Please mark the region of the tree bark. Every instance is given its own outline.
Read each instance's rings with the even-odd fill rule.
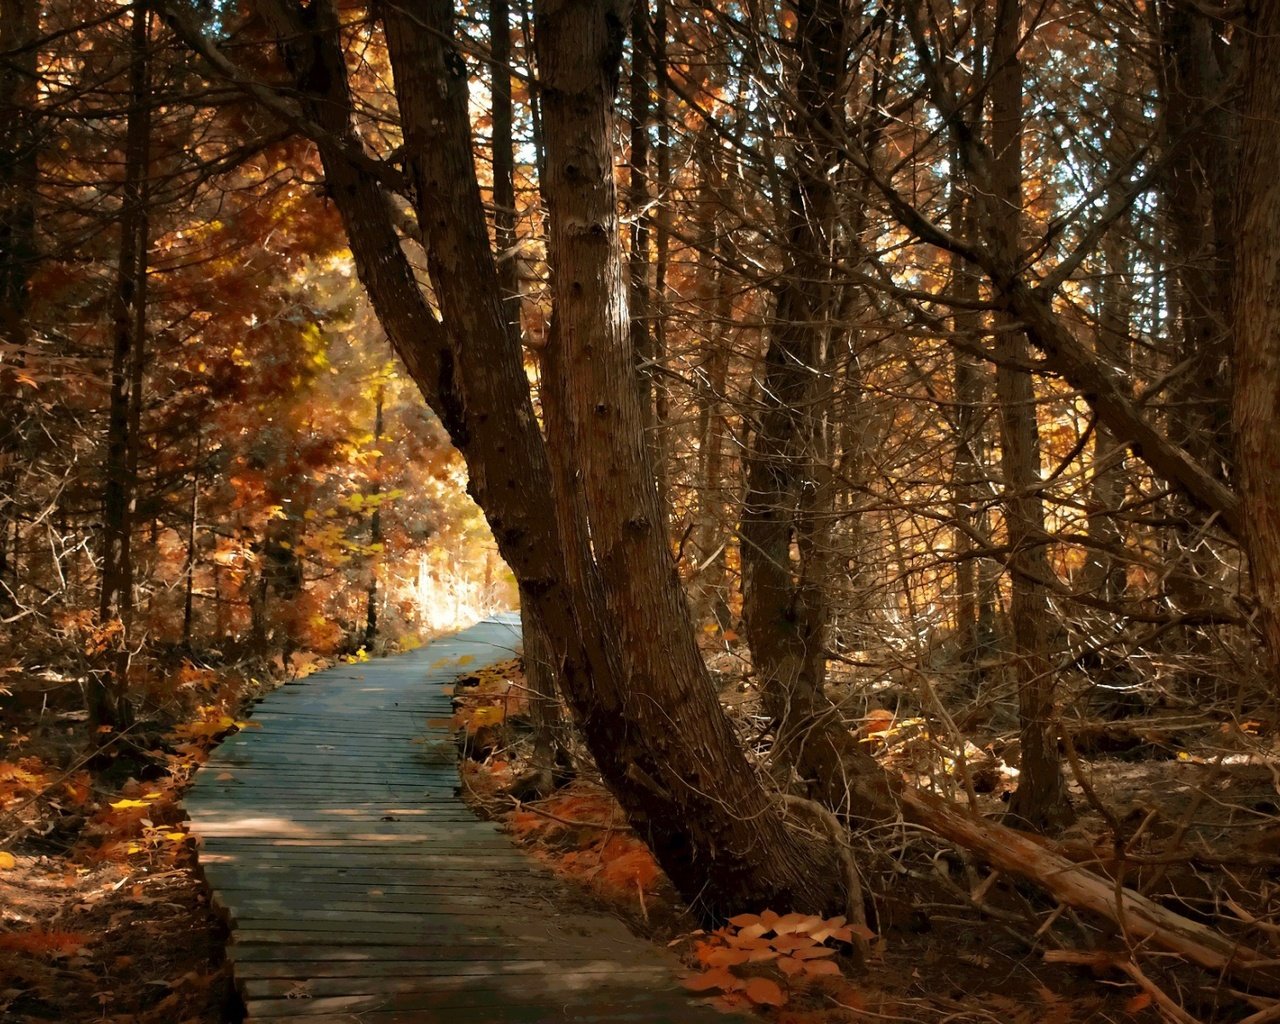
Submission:
[[[1280,55],[1280,1],[1252,0],[1246,18],[1241,160],[1238,193],[1239,244],[1233,308],[1237,373],[1233,415],[1247,544],[1261,628],[1268,646],[1273,684],[1280,676],[1280,175],[1280,133],[1275,122],[1280,106],[1280,76],[1275,72]]]
[[[39,124],[36,108],[39,5],[32,0],[0,0],[0,79],[0,343],[13,347],[4,362],[18,368],[24,364],[28,333],[26,318],[29,296],[29,283],[36,257],[35,238]],[[0,618],[18,607],[19,471],[27,424],[22,384],[9,368],[0,369]]]
[[[262,0],[313,118],[328,129],[319,143],[331,193],[345,222],[358,269],[390,337],[469,464],[470,492],[484,511],[503,554],[548,630],[568,703],[608,784],[679,890],[711,914],[768,904],[830,909],[845,899],[833,851],[793,836],[736,745],[696,651],[656,512],[658,501],[648,469],[627,322],[609,143],[613,93],[625,24],[618,12],[588,3],[549,4],[537,11],[538,56],[543,78],[556,311],[555,358],[544,388],[553,397],[547,418],[557,462],[554,471],[534,417],[518,339],[504,316],[471,150],[465,65],[452,43],[452,4],[434,0],[413,11],[382,9],[419,217],[428,240],[428,266],[443,322],[428,309],[396,241],[379,187],[330,140],[351,140],[351,110],[333,6]],[[591,509],[590,542],[584,516]]]
[[[149,3],[136,4],[132,17],[127,119],[120,219],[120,244],[112,307],[113,345],[103,507],[99,625],[103,632],[108,664],[93,674],[87,686],[86,698],[91,738],[127,722],[128,715],[127,690],[133,596],[132,528],[137,486],[137,460],[146,322],[146,297],[149,233],[148,186],[150,139],[150,114]]]
[[[378,568],[382,561],[381,550],[383,536],[381,522],[381,502],[376,500],[370,517],[370,552],[366,590],[366,610],[362,646],[370,651],[378,635]],[[380,449],[384,423],[384,386],[379,383],[375,397],[375,416],[373,442],[375,450]],[[374,468],[369,492],[375,499],[379,498],[381,491],[381,453],[375,456]]]
[[[1042,829],[1067,823],[1072,816],[1057,747],[1054,675],[1050,658],[1051,622],[1047,588],[1038,581],[1050,578],[1041,494],[1042,474],[1036,399],[1032,379],[1019,365],[1028,362],[1027,336],[1009,316],[997,316],[997,355],[996,388],[1000,425],[1004,516],[1009,545],[1011,657],[1018,695],[1021,752],[1019,782],[1010,805],[1010,814],[1033,828]],[[991,247],[997,259],[1008,266],[1020,263],[1022,188],[1022,137],[1021,0],[998,0],[992,52],[991,117],[992,178],[996,200],[1004,212],[988,226]]]
[[[841,302],[829,268],[839,252],[837,198],[829,176],[839,164],[838,143],[843,115],[834,98],[841,96],[850,35],[842,5],[834,0],[814,0],[797,5],[794,138],[783,229],[787,266],[780,282],[760,384],[760,409],[745,463],[746,485],[740,526],[744,625],[768,713],[774,719],[776,760],[809,778],[804,750],[808,718],[823,704],[829,607],[827,590],[832,466],[825,436],[830,408],[830,344]]]

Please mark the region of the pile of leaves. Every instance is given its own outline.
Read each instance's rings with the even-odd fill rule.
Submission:
[[[536,857],[553,868],[561,876],[590,888],[596,896],[634,916],[647,919],[654,901],[670,899],[670,885],[647,847],[631,832],[614,798],[598,785],[581,780],[537,804],[521,804],[507,818],[507,825],[518,840]]]
[[[699,993],[711,993],[711,1002],[720,1009],[733,1010],[755,1007],[780,1007],[800,1001],[814,1002],[804,997],[832,995],[847,1005],[861,1005],[858,991],[848,983],[838,959],[841,944],[848,947],[856,936],[869,940],[875,935],[861,926],[848,923],[844,917],[827,918],[796,913],[783,915],[767,910],[759,914],[741,914],[730,919],[725,926],[709,933],[697,930],[687,938],[693,942],[690,957],[699,969],[684,980],[686,988]]]

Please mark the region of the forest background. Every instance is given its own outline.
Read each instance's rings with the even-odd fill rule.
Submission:
[[[226,714],[199,689],[304,670],[316,657],[365,656],[514,600],[605,781],[678,890],[721,914],[761,905],[848,903],[836,843],[799,842],[773,790],[812,802],[862,834],[900,815],[1043,883],[1056,871],[996,830],[974,836],[931,792],[970,803],[1004,793],[1011,824],[1058,835],[1087,807],[1113,850],[1150,838],[1133,787],[1100,797],[1080,759],[1108,752],[1209,767],[1246,791],[1223,821],[1158,807],[1174,851],[1272,827],[1273,702],[1280,633],[1278,269],[1276,3],[999,1],[969,5],[737,4],[426,3],[421,10],[283,0],[227,5],[2,2],[0,9],[0,613],[7,700],[59,711],[95,749],[147,718]],[[905,721],[917,743],[887,774],[869,754]],[[1253,877],[1229,895],[1256,925],[1272,890]],[[1198,931],[1191,960],[1227,972],[1236,955]],[[1171,901],[1218,927],[1217,891]],[[1157,916],[1144,939],[1183,928]],[[1122,932],[1140,907],[1115,900]],[[1005,781],[974,782],[988,762]]]

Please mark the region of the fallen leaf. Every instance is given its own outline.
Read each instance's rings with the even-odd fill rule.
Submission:
[[[17,862],[14,855],[5,851],[0,851],[0,870],[10,870],[16,867]]]
[[[1143,991],[1130,998],[1125,1004],[1124,1008],[1127,1013],[1133,1014],[1137,1013],[1146,1008],[1152,1003],[1152,996],[1149,992]]]
[[[730,973],[727,968],[720,967],[694,975],[685,979],[683,983],[685,987],[692,991],[698,992],[709,991],[717,988],[727,992],[743,988],[743,982]]]
[[[771,979],[762,977],[755,977],[746,982],[744,993],[753,1003],[762,1005],[781,1006],[786,1003],[787,997],[779,985]]]

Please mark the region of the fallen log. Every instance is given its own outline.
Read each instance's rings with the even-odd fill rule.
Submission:
[[[1032,881],[1064,904],[1111,920],[1132,943],[1149,943],[1178,954],[1203,968],[1231,976],[1254,992],[1280,995],[1280,962],[1208,926],[1197,923],[1058,854],[1028,834],[970,814],[931,794],[903,787],[897,794],[903,818],[974,854],[996,868]]]
[[[1131,944],[1146,943],[1177,954],[1200,967],[1230,976],[1257,993],[1280,996],[1280,960],[1272,959],[1233,938],[1172,911],[1053,850],[1043,839],[972,814],[934,795],[906,786],[900,777],[885,771],[844,725],[837,708],[819,699],[809,710],[803,744],[794,757],[802,776],[810,781],[809,797],[850,821],[883,824],[901,817],[973,854],[1005,873],[1016,875],[1040,887],[1062,903],[1112,921]]]

